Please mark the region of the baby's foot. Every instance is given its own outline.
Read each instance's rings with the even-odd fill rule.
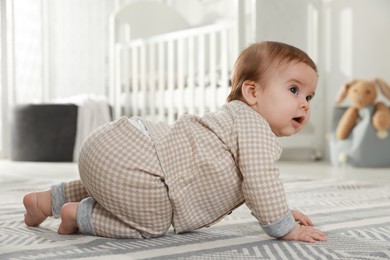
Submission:
[[[44,191],[42,192],[33,192],[28,194],[24,196],[23,201],[24,206],[26,210],[24,217],[24,221],[27,226],[33,226],[31,227],[37,226],[43,222],[46,218],[52,215],[51,210],[51,191]]]
[[[58,229],[58,233],[61,234],[73,234],[77,232],[78,231],[77,220],[77,211],[79,204],[78,202],[70,202],[72,203],[67,203],[62,207],[61,212],[61,219],[62,221]]]

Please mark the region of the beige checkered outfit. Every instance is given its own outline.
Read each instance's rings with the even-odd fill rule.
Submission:
[[[99,128],[86,140],[80,153],[79,166],[81,180],[65,184],[64,192],[67,201],[79,201],[83,198],[91,196],[97,201],[92,212],[93,229],[97,235],[109,237],[150,237],[164,234],[172,223],[176,233],[193,230],[210,225],[219,220],[245,201],[266,233],[277,238],[291,231],[294,226],[294,220],[286,202],[284,191],[275,162],[280,158],[281,147],[277,138],[272,132],[267,121],[244,103],[239,101],[232,101],[222,107],[219,112],[208,114],[202,117],[185,115],[170,127],[162,123],[156,124],[142,120],[151,137],[140,132],[125,117]]]

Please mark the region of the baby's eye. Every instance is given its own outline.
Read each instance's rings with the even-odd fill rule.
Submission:
[[[310,95],[306,97],[306,101],[309,102],[312,100],[313,96]]]
[[[297,94],[298,92],[298,88],[296,86],[292,86],[291,88],[290,86],[290,90],[293,94]]]

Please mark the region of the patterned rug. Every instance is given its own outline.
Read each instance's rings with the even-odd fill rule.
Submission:
[[[264,234],[246,207],[242,206],[215,226],[180,235],[176,235],[170,232],[164,237],[146,240],[136,239],[111,239],[80,235],[57,235],[58,220],[50,219],[37,228],[27,228],[23,222],[22,196],[27,192],[48,187],[52,183],[37,181],[16,181],[7,180],[0,183],[0,259],[166,259],[390,259],[390,187],[364,183],[329,180],[285,180],[285,187],[291,207],[304,212],[311,217],[316,226],[327,233],[328,242],[306,243],[275,240]]]

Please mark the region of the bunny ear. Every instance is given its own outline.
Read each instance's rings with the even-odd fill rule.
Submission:
[[[357,81],[355,80],[352,81],[347,83],[343,85],[338,94],[336,98],[336,104],[338,105],[343,102],[346,97],[348,93],[348,91],[350,87],[351,86]]]
[[[378,78],[374,80],[376,81],[375,82],[379,87],[379,88],[385,97],[386,96],[389,100],[390,98],[390,86],[383,80],[379,78]]]

